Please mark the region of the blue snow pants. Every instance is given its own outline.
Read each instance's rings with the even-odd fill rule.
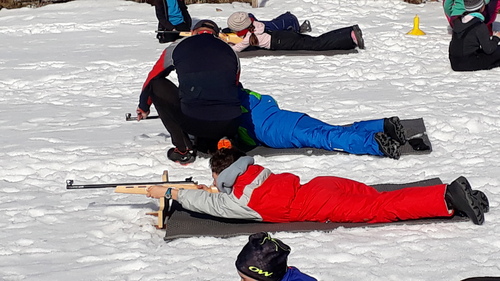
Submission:
[[[294,147],[310,147],[323,149],[331,151],[342,151],[354,154],[367,154],[384,156],[384,154],[380,151],[379,146],[373,136],[378,132],[384,132],[384,119],[373,120],[356,122],[349,126],[337,126],[328,124],[306,115],[304,115],[298,122],[292,134],[291,145]]]

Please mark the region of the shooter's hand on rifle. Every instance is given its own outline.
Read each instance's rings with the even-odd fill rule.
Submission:
[[[210,187],[206,185],[202,184],[198,184],[197,187],[197,188],[208,192],[212,192],[213,194],[214,190],[215,187]]]
[[[151,186],[146,189],[147,193],[146,196],[158,199],[164,197],[166,192],[169,187],[167,186]],[[178,191],[176,188],[172,188],[171,192],[172,196],[172,197],[175,201],[177,198]]]
[[[136,111],[137,115],[137,120],[139,121],[143,119],[146,119],[148,116],[150,112],[151,111],[144,112],[146,111],[144,111],[140,108],[138,107]]]
[[[161,186],[155,185],[157,186],[151,186],[145,189],[147,193],[146,196],[158,199],[164,197],[166,192],[169,187],[170,186]],[[213,193],[214,189],[213,188],[203,184],[199,184],[198,186],[197,184],[197,189],[202,190]],[[172,199],[177,200],[178,193],[178,189],[174,187],[172,187],[171,191]]]

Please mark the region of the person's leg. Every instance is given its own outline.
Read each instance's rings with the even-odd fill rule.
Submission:
[[[500,46],[494,53],[490,54],[480,53],[466,57],[460,58],[450,58],[452,65],[453,70],[458,71],[467,71],[486,70],[498,67],[500,66]]]
[[[156,78],[150,82],[153,92],[152,101],[164,125],[171,137],[173,145],[180,151],[182,152],[193,149],[193,145],[188,136],[181,126],[183,117],[181,112],[177,86],[167,79],[163,78]]]
[[[215,152],[217,149],[217,143],[221,138],[225,137],[232,139],[236,136],[240,122],[239,118],[228,120],[212,121],[189,118],[185,117],[183,121],[182,126],[186,132],[196,137],[196,150],[207,153],[210,152]]]
[[[374,138],[375,132],[370,130],[365,130],[368,128],[378,129],[379,132],[383,130],[383,122],[375,121],[370,121],[358,122],[350,126],[337,126],[331,125],[305,115],[298,122],[292,133],[292,144],[296,147],[310,147],[323,149],[333,151],[333,150],[342,151],[355,154],[368,154],[382,156],[385,154],[379,149],[379,145]]]
[[[177,25],[176,24],[175,29],[178,31],[190,31],[191,27],[190,25],[185,22],[182,23]]]
[[[271,49],[278,50],[312,50],[316,51],[329,50],[347,50],[354,49],[356,46],[351,36],[351,32],[353,31],[353,27],[347,27],[328,32],[318,37],[311,36],[288,31],[276,31],[272,33]]]
[[[500,47],[497,47],[496,51],[493,53],[489,55],[481,53],[478,57],[476,61],[480,66],[484,66],[486,68],[480,68],[483,69],[490,69],[495,68],[500,66]]]
[[[355,122],[350,125],[344,126],[352,130],[366,131],[373,132],[384,132],[384,119],[378,119],[374,120],[368,120]]]
[[[449,211],[444,197],[446,190],[446,184],[426,187],[413,187],[387,192],[378,192],[374,188],[352,180],[334,177],[319,177],[312,180],[301,187],[292,206],[293,219],[304,221],[358,222],[379,223],[433,217],[452,217],[453,212]]]
[[[339,29],[330,31],[318,37],[322,43],[318,48],[318,50],[322,50],[339,49],[345,50],[354,49],[356,46],[351,36],[351,32],[353,31],[353,27],[347,27]]]

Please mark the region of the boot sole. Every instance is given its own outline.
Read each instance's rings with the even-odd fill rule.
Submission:
[[[460,186],[461,197],[466,199],[467,203],[467,208],[463,210],[459,210],[464,213],[471,219],[474,224],[478,225],[482,225],[484,222],[484,213],[480,207],[480,203],[472,194],[472,189],[467,185],[462,182],[458,181],[460,182],[457,182]]]
[[[402,145],[404,145],[405,144],[407,140],[403,125],[401,123],[399,118],[397,117],[391,117],[390,119],[389,117],[389,122],[392,126],[395,133],[395,137],[394,139],[400,143]]]
[[[472,190],[472,188],[470,184],[467,179],[463,176],[461,176],[455,180],[457,181],[466,187],[466,189],[470,189],[471,191],[471,195],[479,201],[479,205],[480,207],[483,211],[485,213],[489,212],[489,201],[486,195],[482,191],[478,190]]]
[[[376,141],[379,145],[379,149],[384,153],[384,155],[390,158],[398,160],[400,158],[401,154],[399,147],[395,144],[393,148],[389,138],[386,134],[380,133],[376,133],[375,138]]]
[[[472,190],[471,194],[474,197],[479,201],[481,209],[482,209],[484,213],[488,213],[489,211],[489,202],[486,195],[481,191],[477,190]]]
[[[359,49],[365,49],[365,47],[364,40],[362,36],[362,32],[359,27],[358,25],[354,25],[353,28],[354,34],[356,38],[358,44],[357,45]]]

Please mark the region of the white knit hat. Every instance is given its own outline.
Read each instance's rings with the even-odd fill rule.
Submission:
[[[469,12],[476,11],[480,9],[485,4],[484,0],[464,0],[464,2],[465,10]]]
[[[227,23],[229,28],[233,31],[240,31],[246,29],[253,23],[248,15],[248,13],[242,12],[235,12],[228,18]]]

